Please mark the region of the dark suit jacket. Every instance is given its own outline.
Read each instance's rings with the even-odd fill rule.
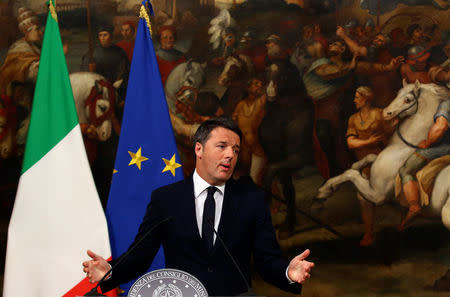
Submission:
[[[118,268],[113,270],[112,277],[101,286],[103,292],[111,289],[121,283],[127,282],[145,273],[162,243],[166,260],[166,267],[182,270],[190,273],[200,280],[206,288],[210,296],[231,296],[247,291],[245,283],[217,238],[213,250],[210,254],[201,240],[196,219],[193,182],[192,177],[179,182],[159,188],[152,193],[151,202],[136,237],[135,242],[153,226],[160,221],[172,216],[173,220],[160,225]],[[250,182],[230,180],[226,183],[222,212],[218,232],[250,283],[250,260],[252,253],[257,270],[263,279],[284,290],[294,293],[301,293],[301,284],[289,284],[286,276],[287,262],[281,259],[280,250],[272,224],[270,214],[265,202],[265,192]]]

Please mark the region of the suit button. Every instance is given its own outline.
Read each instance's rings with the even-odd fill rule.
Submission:
[[[208,266],[208,270],[207,268],[208,272],[213,272],[214,271],[212,266]]]

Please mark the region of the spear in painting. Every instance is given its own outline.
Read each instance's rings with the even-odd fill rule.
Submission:
[[[173,0],[172,3],[172,18],[174,21],[177,17],[177,13],[176,0]]]
[[[89,63],[89,71],[91,72],[95,72],[96,65],[93,56],[93,48],[94,46],[93,41],[93,37],[91,19],[91,2],[92,1],[88,0],[86,2],[87,15],[88,31],[88,43],[89,51],[88,49]]]
[[[338,18],[339,14],[339,7],[338,0],[334,0],[335,6],[335,15],[336,25],[337,27],[339,23],[338,22],[339,16]]]

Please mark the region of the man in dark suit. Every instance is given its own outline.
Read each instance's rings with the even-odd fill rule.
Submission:
[[[281,259],[280,249],[276,239],[269,212],[265,202],[265,192],[249,181],[231,179],[238,157],[242,133],[232,120],[225,117],[206,121],[201,125],[194,136],[196,160],[196,168],[192,176],[182,181],[158,189],[153,192],[151,200],[135,241],[139,240],[152,227],[166,218],[173,217],[170,222],[162,224],[135,249],[101,286],[103,293],[122,283],[129,281],[143,274],[148,268],[162,243],[166,259],[166,267],[183,270],[197,277],[205,286],[210,296],[228,296],[240,294],[248,290],[247,286],[220,241],[221,237],[236,260],[248,283],[250,283],[250,258],[253,253],[255,265],[263,279],[289,292],[300,293],[302,283],[310,277],[310,272],[314,264],[305,260],[309,253],[308,249],[288,263]],[[88,255],[93,259],[83,263],[84,269],[91,282],[98,282],[110,268],[109,263],[101,257],[88,250]],[[214,229],[218,230],[219,240],[214,233]]]

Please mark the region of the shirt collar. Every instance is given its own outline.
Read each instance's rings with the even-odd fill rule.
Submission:
[[[205,181],[202,177],[200,177],[196,170],[194,170],[193,179],[194,188],[194,192],[195,198],[198,198],[200,194],[206,190],[211,185]],[[225,184],[224,184],[220,186],[215,186],[222,195],[224,195],[225,188]]]

